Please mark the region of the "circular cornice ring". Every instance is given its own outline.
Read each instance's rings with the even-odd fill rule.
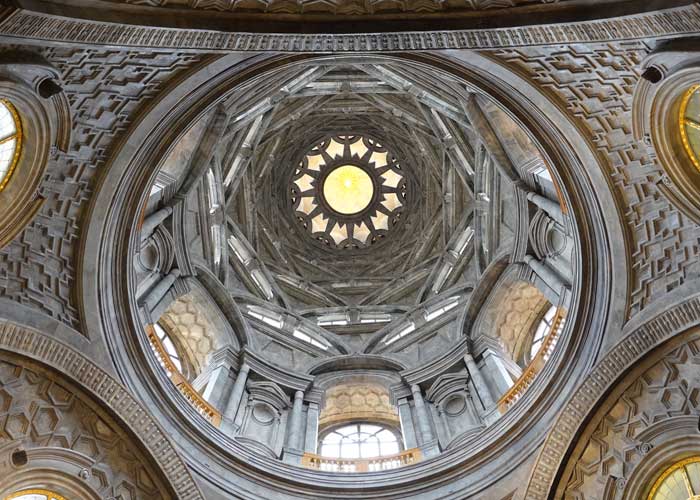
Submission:
[[[84,269],[94,265],[96,277],[82,273],[84,308],[104,315],[84,327],[88,332],[102,327],[119,374],[135,391],[153,403],[154,410],[184,439],[189,439],[188,452],[192,468],[219,480],[222,486],[243,495],[247,481],[261,487],[263,483],[277,492],[337,498],[340,490],[348,498],[376,498],[378,493],[410,495],[418,474],[436,487],[454,487],[455,480],[468,475],[471,479],[460,491],[460,498],[477,492],[509,472],[540,444],[544,426],[555,417],[551,399],[563,399],[587,371],[602,337],[610,297],[628,296],[622,291],[612,295],[606,265],[591,268],[591,254],[601,258],[603,265],[621,258],[623,244],[609,242],[607,232],[622,232],[619,220],[600,216],[600,196],[608,206],[614,206],[608,189],[593,190],[589,183],[597,171],[583,166],[599,162],[590,144],[575,133],[579,125],[575,124],[563,139],[551,120],[552,115],[567,122],[567,115],[523,78],[478,53],[457,54],[465,60],[458,62],[430,56],[387,57],[366,56],[368,60],[392,60],[433,70],[440,69],[463,79],[501,103],[518,122],[534,127],[530,132],[555,163],[585,174],[577,178],[573,172],[562,171],[562,185],[566,187],[567,203],[575,220],[586,221],[579,229],[586,246],[580,254],[587,260],[580,264],[579,283],[572,300],[581,304],[576,319],[567,323],[567,330],[585,332],[590,337],[571,339],[552,359],[538,381],[512,410],[474,440],[469,453],[458,447],[420,464],[370,478],[337,476],[296,468],[251,452],[231,439],[204,426],[193,426],[171,409],[181,406],[169,398],[145,358],[145,338],[130,287],[134,276],[127,258],[137,241],[135,222],[155,172],[152,167],[187,126],[217,103],[227,90],[272,68],[327,58],[308,56],[273,57],[253,67],[249,61],[241,65],[241,55],[220,58],[163,96],[147,115],[136,121],[123,147],[116,152],[103,180],[103,187],[91,201],[91,219],[85,242],[90,251]],[[564,358],[572,362],[565,368],[570,377],[559,381],[558,390],[544,394],[547,384],[563,365]],[[495,469],[494,455],[505,457],[510,467]],[[207,464],[199,462],[197,447],[206,443]],[[597,177],[594,184],[605,187],[605,180]],[[544,422],[543,426],[527,425],[536,420]],[[517,439],[523,446],[510,446]],[[508,440],[497,439],[508,434]],[[224,480],[227,475],[236,481]]]

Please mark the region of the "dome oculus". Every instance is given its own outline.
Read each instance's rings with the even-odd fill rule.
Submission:
[[[374,192],[374,188],[372,180],[368,174],[361,168],[351,165],[345,165],[336,168],[325,178],[323,186],[323,195],[328,205],[335,211],[341,214],[347,215],[356,214],[364,210],[371,203]]]
[[[406,200],[406,183],[401,166],[390,152],[376,141],[366,136],[354,135],[340,135],[323,140],[306,153],[295,172],[291,188],[291,202],[296,217],[307,231],[316,239],[326,245],[339,248],[356,248],[371,244],[384,237],[391,228],[397,223]]]

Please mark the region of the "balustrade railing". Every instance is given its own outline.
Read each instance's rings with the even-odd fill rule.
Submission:
[[[421,457],[419,448],[413,448],[397,454],[378,457],[357,459],[349,459],[326,457],[309,453],[305,453],[302,458],[302,466],[322,471],[348,473],[365,472],[374,472],[395,469],[419,461]]]
[[[542,369],[545,363],[551,355],[557,343],[562,332],[566,317],[566,310],[559,307],[552,321],[552,326],[547,336],[544,340],[539,350],[513,386],[501,397],[498,403],[498,407],[501,413],[505,413],[526,391],[531,386],[537,375]]]
[[[219,426],[221,422],[221,413],[217,410],[203,398],[199,392],[195,390],[179,371],[172,361],[157,335],[152,325],[147,325],[146,329],[149,341],[158,360],[165,370],[169,378],[180,392],[197,411],[214,425]]]

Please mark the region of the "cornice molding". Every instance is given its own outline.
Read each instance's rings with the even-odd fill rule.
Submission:
[[[700,31],[700,6],[690,5],[671,9],[621,17],[613,19],[521,27],[467,30],[357,34],[286,34],[232,33],[220,31],[152,27],[73,19],[8,7],[0,11],[0,37],[9,37],[15,42],[23,40],[120,47],[188,50],[210,52],[250,51],[255,52],[357,52],[419,51],[453,49],[491,49],[529,46],[636,40],[654,37],[670,37],[694,34]]]
[[[103,408],[108,408],[118,421],[129,427],[134,438],[139,440],[175,493],[174,498],[185,500],[205,499],[181,457],[175,449],[166,434],[150,413],[140,402],[136,400],[122,384],[78,351],[47,336],[13,323],[0,320],[0,349],[27,356],[51,367],[68,377],[96,399]]]

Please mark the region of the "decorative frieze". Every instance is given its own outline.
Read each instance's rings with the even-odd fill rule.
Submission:
[[[625,40],[634,40],[662,36],[675,36],[695,33],[700,30],[700,10],[696,5],[606,20],[535,26],[477,30],[358,34],[310,34],[306,35],[231,33],[217,31],[146,27],[70,19],[8,8],[2,13],[6,15],[0,25],[0,34],[15,38],[98,45],[147,48],[183,49],[201,51],[347,52],[417,51],[449,49],[485,49]]]

